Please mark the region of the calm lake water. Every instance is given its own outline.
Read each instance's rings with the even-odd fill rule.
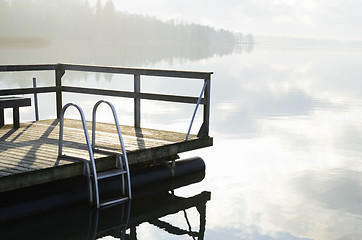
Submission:
[[[174,190],[176,196],[191,197],[205,191],[211,191],[211,200],[206,203],[206,224],[205,239],[322,239],[362,239],[362,67],[362,46],[330,45],[278,47],[261,43],[250,49],[240,49],[231,54],[211,56],[207,58],[194,60],[184,59],[167,59],[138,66],[151,68],[208,71],[213,71],[212,79],[211,126],[210,135],[214,137],[214,146],[209,148],[183,154],[180,157],[199,156],[206,161],[206,177],[202,182]],[[158,127],[170,130],[187,131],[193,108],[189,106],[142,101],[142,120],[145,127]],[[184,81],[179,82],[155,79],[142,82],[142,91],[199,95],[203,82]],[[113,88],[132,89],[132,79],[120,82],[119,77],[90,74],[70,74],[66,79],[76,85],[97,86],[108,86]],[[201,219],[195,207],[187,210],[187,219],[182,211],[159,219],[181,229],[199,231]],[[149,223],[143,223],[137,227],[137,239],[194,239],[187,235],[175,235]],[[132,100],[116,103],[122,124],[132,123]],[[31,85],[31,75],[28,82],[13,74],[7,74],[0,82],[1,88]],[[55,113],[46,109],[53,109],[54,100],[52,96],[41,96],[41,118],[54,117]],[[89,116],[94,101],[86,96],[75,98]],[[54,80],[53,72],[49,76],[37,75],[39,85],[46,85]],[[22,120],[34,120],[32,110],[23,110]],[[64,101],[74,101],[73,95],[67,95]],[[6,112],[6,117],[11,120],[11,112]],[[200,121],[196,121],[194,131],[198,128]],[[110,235],[101,239],[116,239]],[[11,64],[2,58],[2,64]],[[65,63],[70,59],[59,59]],[[110,65],[118,65],[115,60]]]

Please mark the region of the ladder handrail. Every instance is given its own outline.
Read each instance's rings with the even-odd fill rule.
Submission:
[[[97,177],[96,167],[95,164],[94,155],[90,141],[89,136],[87,125],[85,120],[85,116],[83,111],[79,105],[72,103],[68,103],[62,108],[60,116],[60,122],[59,137],[58,154],[58,158],[62,156],[63,138],[64,118],[65,111],[71,106],[75,107],[79,112],[80,114],[84,132],[88,149],[90,160],[90,165],[92,173],[95,178]],[[98,192],[98,182],[94,180],[94,187],[96,192]],[[97,208],[99,205],[99,196],[100,195],[96,194],[96,202]],[[90,174],[89,171],[88,174]]]
[[[95,150],[96,146],[95,143],[96,123],[96,113],[99,105],[103,103],[107,104],[111,109],[112,111],[118,135],[121,146],[125,164],[126,169],[127,173],[128,187],[128,193],[130,200],[131,198],[131,187],[129,170],[127,154],[125,148],[123,139],[116,111],[112,103],[109,102],[105,100],[100,100],[94,105],[92,115],[92,150]],[[121,160],[120,163],[121,165]]]

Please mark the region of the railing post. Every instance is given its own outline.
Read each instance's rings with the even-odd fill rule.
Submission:
[[[3,127],[5,123],[4,120],[4,109],[2,108],[0,108],[0,127]]]
[[[141,124],[140,125],[141,119],[140,101],[140,96],[138,95],[136,95],[140,93],[140,75],[136,74],[134,76],[134,92],[136,96],[135,95],[134,102],[134,127],[138,127],[139,128]]]
[[[37,85],[36,79],[34,76],[33,81],[34,95],[34,99],[35,113],[35,117],[36,121],[39,121],[39,113],[38,104],[37,89],[36,91]]]
[[[205,104],[204,105],[203,119],[203,123],[199,131],[197,136],[200,138],[209,136],[209,132],[210,114],[210,102],[211,84],[211,75],[208,76],[208,77],[204,79],[206,86],[204,93]]]
[[[56,69],[55,71],[55,75],[56,93],[56,102],[57,114],[57,118],[59,119],[61,114],[62,108],[62,78],[65,72],[65,71],[64,67],[60,64],[58,64]]]

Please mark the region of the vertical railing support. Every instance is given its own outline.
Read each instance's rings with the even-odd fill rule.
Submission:
[[[197,136],[200,138],[209,136],[209,132],[210,116],[210,102],[211,84],[211,77],[209,74],[208,78],[204,79],[205,84],[206,82],[206,87],[204,93],[205,104],[204,105],[203,119],[203,123],[199,131]]]
[[[140,95],[139,97],[140,89],[140,75],[135,74],[134,77],[134,92],[136,95],[134,99],[134,127],[138,127],[137,128],[141,127],[141,123],[140,125],[141,119],[140,101]]]
[[[60,64],[58,64],[56,69],[55,71],[55,75],[56,93],[56,102],[57,114],[57,118],[59,119],[61,114],[62,108],[62,78],[65,72],[65,71],[64,67]]]
[[[39,121],[39,114],[38,103],[37,90],[36,92],[37,84],[36,79],[34,76],[33,81],[34,95],[34,99],[35,113],[35,117],[36,121]]]
[[[4,110],[2,107],[0,110],[0,128],[4,126],[5,122],[4,121]]]

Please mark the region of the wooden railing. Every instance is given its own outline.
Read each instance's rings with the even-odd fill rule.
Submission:
[[[55,71],[55,85],[48,87],[9,89],[0,89],[0,96],[17,95],[21,94],[56,93],[56,100],[57,118],[59,118],[63,106],[62,93],[65,92],[121,97],[134,99],[134,127],[140,127],[141,119],[141,107],[140,100],[143,99],[182,103],[195,104],[197,108],[198,103],[204,106],[203,111],[203,123],[198,134],[199,137],[206,137],[209,135],[210,103],[211,72],[176,71],[170,70],[143,69],[139,68],[128,68],[100,66],[65,64],[41,64],[39,65],[0,65],[0,72],[37,71]],[[134,91],[125,91],[68,86],[62,85],[62,78],[67,71],[75,71],[120,74],[134,75]],[[145,93],[140,91],[141,81],[141,76],[171,77],[203,80],[206,87],[200,97],[195,97],[172,95]]]

